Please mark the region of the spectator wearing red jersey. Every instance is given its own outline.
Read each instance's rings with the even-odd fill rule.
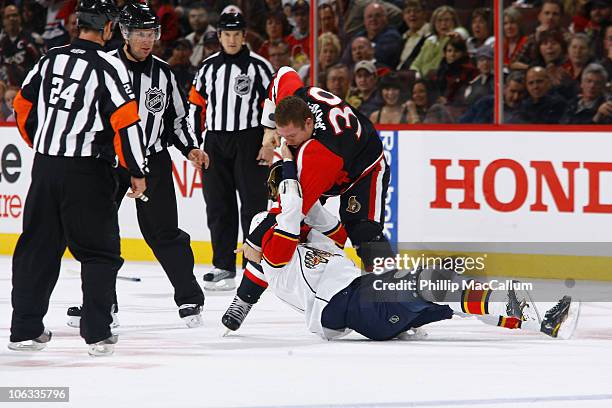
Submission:
[[[155,12],[161,24],[161,35],[160,42],[165,46],[167,46],[178,38],[180,34],[180,26],[178,16],[173,5],[172,6],[171,0],[151,0],[151,7]]]
[[[285,40],[289,45],[293,66],[296,70],[309,62],[310,58],[310,44],[309,21],[309,17],[310,7],[308,2],[304,0],[298,0],[292,7],[292,15],[295,23],[295,27],[291,34],[286,37]]]
[[[266,39],[259,49],[257,53],[266,59],[270,59],[269,49],[271,43],[282,41],[289,31],[289,24],[285,15],[279,11],[269,12],[266,18],[265,28],[266,34]]]

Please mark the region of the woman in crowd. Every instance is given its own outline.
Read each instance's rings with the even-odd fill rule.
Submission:
[[[464,39],[468,37],[467,31],[461,26],[457,12],[454,8],[447,6],[441,6],[434,10],[431,18],[430,25],[434,34],[427,38],[420,52],[409,69],[416,71],[419,77],[424,78],[432,72],[437,70],[444,55],[444,47],[450,38],[455,38],[460,37]]]
[[[563,67],[567,60],[567,44],[563,32],[560,30],[553,29],[542,31],[540,34],[537,42],[536,55],[536,65],[540,66],[545,68],[552,84],[553,91],[569,100],[575,96],[578,91],[571,76]]]
[[[408,123],[412,124],[427,123],[442,123],[446,124],[454,122],[453,118],[445,107],[438,103],[433,104],[433,95],[428,90],[428,83],[421,79],[415,81],[412,87],[411,94],[411,98],[403,105],[407,109],[408,117]]]
[[[269,59],[269,48],[270,44],[276,41],[283,41],[284,37],[290,32],[289,25],[286,17],[282,12],[274,11],[267,15],[265,24],[266,38],[262,45],[257,52],[258,54],[267,59]]]
[[[408,123],[408,108],[400,103],[400,93],[401,87],[399,77],[394,72],[381,78],[379,85],[379,87],[384,105],[378,110],[374,111],[370,116],[370,120],[375,124],[403,124]]]
[[[325,32],[318,37],[318,56],[317,60],[319,64],[318,79],[318,84],[325,84],[326,81],[325,76],[328,68],[338,63],[341,53],[341,45],[338,36],[330,32]],[[306,64],[297,71],[306,86],[310,86],[310,70],[311,64]]]
[[[489,34],[491,34],[491,10],[488,8],[477,8],[472,12],[471,19],[471,30],[472,36],[467,39],[467,49],[470,57],[474,57],[476,53],[476,50],[485,45],[490,46],[494,45],[495,38]]]
[[[524,35],[520,25],[522,18],[521,12],[516,7],[509,7],[504,10],[503,31],[504,35],[503,42],[503,64],[506,72],[518,69],[524,70],[527,69],[528,65],[518,61],[518,58],[521,53],[521,51],[527,40],[527,36]]]

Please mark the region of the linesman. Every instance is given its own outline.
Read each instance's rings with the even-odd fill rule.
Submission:
[[[146,138],[147,176],[147,202],[136,200],[137,219],[144,238],[163,268],[174,289],[174,299],[179,309],[179,315],[189,328],[202,325],[200,313],[204,300],[204,294],[193,274],[194,257],[190,244],[190,235],[178,228],[177,205],[172,173],[172,162],[167,147],[172,144],[198,168],[207,164],[208,156],[198,148],[199,143],[187,121],[188,104],[169,65],[164,61],[152,55],[153,45],[160,38],[161,28],[156,16],[146,4],[129,2],[122,10],[118,21],[125,43],[122,47],[109,53],[121,60],[127,69],[139,107],[139,113]],[[116,172],[119,183],[116,199],[119,206],[129,186],[129,172],[119,167]],[[69,325],[76,326],[79,309],[74,307],[69,309]]]
[[[43,319],[48,309],[50,296],[59,276],[61,258],[67,246],[81,265],[83,303],[80,333],[89,346],[89,355],[111,355],[118,337],[110,332],[111,317],[117,272],[121,266],[119,230],[114,195],[115,183],[110,162],[117,155],[120,165],[129,170],[132,192],[127,195],[132,198],[141,198],[146,187],[144,167],[144,139],[136,102],[127,72],[119,60],[103,52],[103,46],[111,37],[118,10],[113,0],[81,0],[77,10],[79,38],[69,45],[52,49],[30,71],[14,101],[14,108],[19,130],[23,138],[36,152],[32,170],[32,179],[25,205],[23,230],[13,255],[12,298],[13,310],[9,348],[13,350],[41,350],[51,338],[51,332],[44,327]],[[114,146],[114,154],[108,158],[109,146]]]
[[[210,157],[210,167],[203,172],[203,191],[206,204],[207,219],[212,241],[214,270],[204,275],[205,288],[213,290],[231,290],[235,288],[236,256],[234,252],[238,238],[238,207],[236,197],[237,189],[241,204],[240,219],[244,238],[247,234],[252,216],[267,208],[267,193],[266,184],[268,168],[258,163],[262,157],[261,144],[264,130],[260,124],[262,103],[266,97],[266,89],[273,75],[273,68],[267,60],[249,50],[245,44],[246,23],[242,15],[237,13],[223,13],[219,20],[217,32],[223,49],[204,60],[195,78],[189,97],[191,103],[189,117],[197,136],[206,130],[204,149]]]

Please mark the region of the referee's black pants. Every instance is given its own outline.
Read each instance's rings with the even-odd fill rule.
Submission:
[[[235,273],[236,267],[236,256],[234,252],[238,238],[238,208],[236,196],[237,189],[241,204],[240,215],[243,237],[247,236],[251,220],[256,214],[267,209],[267,190],[266,183],[269,170],[267,166],[259,165],[256,159],[262,143],[264,129],[260,127],[241,131],[227,132],[207,131],[204,148],[210,158],[210,167],[203,171],[203,192],[206,205],[207,221],[211,236],[213,252],[213,266]]]
[[[150,199],[146,202],[136,199],[136,206],[138,223],[144,239],[155,255],[165,272],[174,288],[174,299],[177,305],[188,304],[204,305],[204,294],[193,274],[194,264],[194,257],[190,244],[190,235],[178,228],[177,204],[172,174],[172,162],[168,151],[164,150],[148,156],[148,168],[146,196]],[[119,182],[117,201],[119,206],[130,185],[130,172],[120,167],[117,171]]]
[[[100,159],[45,156],[37,153],[32,167],[32,180],[25,203],[23,228],[13,256],[12,297],[13,309],[10,340],[14,342],[34,339],[43,333],[43,319],[48,309],[50,297],[59,276],[61,259],[67,246],[81,265],[83,304],[80,326],[80,334],[89,345],[110,337],[111,311],[114,299],[116,275],[124,260],[120,256],[120,244],[116,205],[113,198],[115,183],[110,165]]]

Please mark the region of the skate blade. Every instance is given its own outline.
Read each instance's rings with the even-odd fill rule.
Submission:
[[[74,316],[70,316],[67,322],[67,326],[74,328],[80,328],[80,317]]]
[[[567,340],[571,338],[574,334],[577,326],[580,314],[581,308],[581,301],[572,301],[569,310],[567,318],[562,322],[557,334],[557,338],[563,340]]]
[[[80,320],[81,318],[77,316],[70,316],[67,322],[67,326],[71,327],[72,328],[80,328]],[[118,318],[116,315],[113,315],[113,320],[110,325],[110,329],[115,329],[119,327],[120,326]]]
[[[203,286],[205,290],[212,291],[231,291],[237,288],[233,277],[230,279],[226,279],[216,282],[204,281]]]
[[[188,316],[182,318],[182,319],[188,328],[195,328],[203,326],[203,320],[200,314],[196,315]]]
[[[26,341],[16,342],[10,342],[8,345],[8,349],[15,351],[26,351],[24,352],[33,351],[41,351],[46,347],[46,343],[42,343],[31,340]]]
[[[222,337],[231,337],[232,334],[236,332],[230,329],[226,329],[222,335]]]
[[[91,344],[90,346],[89,344],[88,354],[93,357],[106,357],[110,356],[114,354],[114,344]]]
[[[406,341],[410,341],[421,340],[425,339],[428,337],[428,333],[424,330],[420,328],[413,328],[401,333],[397,336],[398,341],[399,340]]]

